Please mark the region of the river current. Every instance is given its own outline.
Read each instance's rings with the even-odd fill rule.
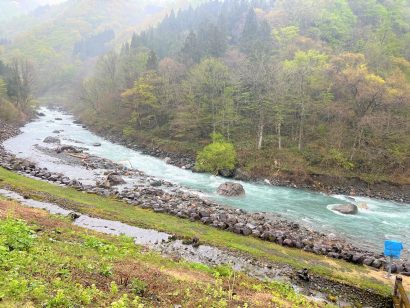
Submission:
[[[228,198],[217,195],[216,188],[227,179],[207,174],[196,173],[167,164],[163,160],[146,155],[139,152],[111,142],[92,133],[80,125],[73,123],[73,116],[54,110],[43,108],[39,110],[46,115],[22,127],[22,134],[6,141],[3,146],[10,152],[21,158],[26,158],[36,163],[41,167],[46,167],[53,172],[61,172],[72,178],[85,182],[97,176],[93,172],[84,168],[67,164],[55,157],[50,156],[44,151],[40,150],[38,146],[50,146],[42,142],[47,136],[56,136],[65,144],[83,147],[91,154],[131,166],[142,171],[151,176],[157,177],[182,186],[200,194],[204,197],[225,205],[243,209],[252,212],[270,212],[322,232],[335,234],[351,241],[357,246],[377,252],[382,252],[384,239],[392,239],[402,241],[405,247],[405,255],[409,256],[410,246],[410,204],[405,204],[389,201],[363,197],[336,195],[329,196],[324,194],[304,190],[273,186],[262,183],[239,182],[244,186],[246,193],[245,197],[235,198]],[[333,205],[353,202],[358,205],[365,203],[368,207],[360,208],[358,215],[344,215],[331,210]],[[98,147],[92,145],[96,143],[101,143]]]

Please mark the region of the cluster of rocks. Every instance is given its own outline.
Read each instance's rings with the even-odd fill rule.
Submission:
[[[11,125],[0,119],[0,143],[19,134],[19,129],[16,127]],[[0,146],[1,148],[1,143]]]

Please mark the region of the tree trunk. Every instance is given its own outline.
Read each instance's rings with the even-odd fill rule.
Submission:
[[[262,121],[259,125],[258,130],[258,144],[257,148],[259,151],[262,147],[263,141],[264,125]]]
[[[357,134],[355,139],[354,142],[351,153],[350,158],[350,160],[353,160],[355,153],[357,148],[360,147],[362,135],[363,133],[363,128],[360,128],[358,134]]]
[[[281,128],[281,124],[279,121],[277,125],[278,142],[278,149],[281,150],[282,148],[282,143]]]
[[[300,123],[299,128],[298,145],[299,152],[302,148],[302,144],[303,132],[303,115],[301,115]]]
[[[262,106],[260,106],[259,113],[259,117],[258,134],[258,143],[257,148],[259,151],[262,147],[263,142],[264,126],[264,117],[263,110]]]

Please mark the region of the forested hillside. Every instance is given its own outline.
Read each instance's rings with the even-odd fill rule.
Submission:
[[[44,101],[63,102],[74,87],[94,66],[96,57],[102,55],[115,48],[131,36],[133,31],[140,31],[160,21],[171,8],[185,6],[188,1],[180,1],[176,4],[167,1],[133,0],[106,1],[92,0],[68,0],[66,1],[34,1],[19,2],[18,8],[30,10],[22,16],[0,23],[0,57],[4,62],[9,63],[18,58],[26,59],[32,62],[35,70],[35,94]],[[40,6],[36,4],[52,3],[57,4]],[[3,10],[10,13],[11,9]],[[6,6],[8,1],[0,6]]]
[[[369,181],[387,179],[397,182],[408,182],[410,166],[410,48],[410,6],[407,1],[347,0],[235,1],[210,1],[198,7],[171,13],[156,27],[132,36],[119,52],[111,52],[99,60],[94,76],[84,82],[76,105],[83,117],[99,129],[121,134],[130,140],[154,142],[174,151],[194,153],[210,140],[210,133],[219,133],[235,146],[240,167],[256,175],[265,176],[286,172],[302,174],[315,172],[348,176],[357,176]]]

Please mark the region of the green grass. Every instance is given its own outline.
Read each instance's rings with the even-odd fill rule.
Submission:
[[[0,278],[0,307],[7,307],[122,307],[171,307],[179,304],[185,307],[274,307],[278,304],[284,307],[329,307],[323,303],[313,303],[302,295],[298,294],[287,284],[262,282],[240,273],[234,273],[230,268],[224,267],[211,268],[183,261],[179,262],[164,258],[155,253],[145,252],[129,238],[108,236],[74,226],[65,218],[49,215],[43,210],[29,209],[12,202],[0,201]],[[258,296],[264,299],[263,303]]]
[[[189,237],[196,236],[200,238],[201,242],[243,253],[259,258],[263,258],[276,263],[289,265],[296,269],[307,268],[313,273],[330,279],[373,291],[386,296],[391,295],[391,287],[385,283],[378,280],[368,275],[372,270],[362,266],[358,266],[339,260],[335,260],[302,251],[298,249],[286,248],[276,244],[264,241],[251,237],[246,237],[224,231],[196,222],[192,222],[169,215],[156,213],[152,211],[139,208],[113,199],[85,193],[68,188],[58,186],[25,177],[0,168],[0,186],[10,186],[35,198],[51,200],[69,209],[93,216],[113,220],[118,220],[131,225],[154,229],[175,234],[180,237]]]

